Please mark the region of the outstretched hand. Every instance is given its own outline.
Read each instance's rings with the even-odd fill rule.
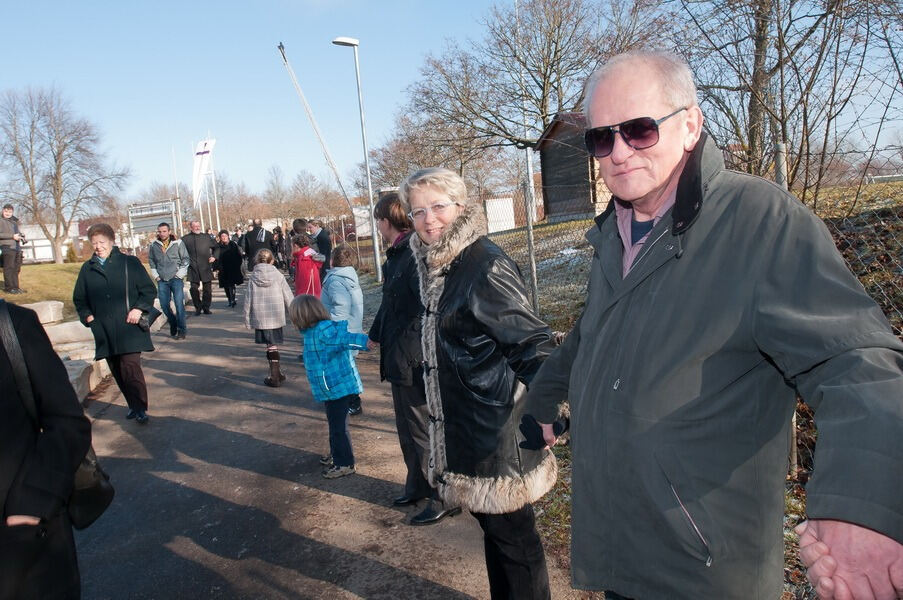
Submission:
[[[822,600],[892,600],[903,597],[903,545],[893,539],[873,530],[848,522],[824,519],[814,519],[800,523],[795,530],[800,537],[800,556],[807,568],[809,580]]]

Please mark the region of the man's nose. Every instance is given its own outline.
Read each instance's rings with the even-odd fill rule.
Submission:
[[[612,151],[610,157],[613,163],[617,164],[621,164],[635,152],[635,149],[626,143],[620,132],[614,133],[614,142]]]

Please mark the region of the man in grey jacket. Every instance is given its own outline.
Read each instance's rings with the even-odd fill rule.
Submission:
[[[158,225],[157,232],[157,237],[151,245],[148,254],[148,260],[151,271],[151,275],[157,283],[158,289],[158,298],[163,312],[169,321],[170,333],[175,339],[186,339],[186,321],[184,291],[184,279],[188,271],[190,263],[189,254],[183,243],[172,235],[169,224],[164,222]],[[175,314],[171,311],[170,304],[171,299],[175,305]]]
[[[809,520],[799,527],[801,554],[821,598],[897,598],[903,590],[903,347],[879,309],[848,270],[825,227],[803,204],[769,181],[725,169],[721,152],[704,133],[691,72],[681,59],[668,54],[638,53],[613,57],[586,84],[587,146],[614,198],[586,236],[594,251],[585,309],[561,347],[547,359],[531,385],[524,411],[537,419],[546,443],[556,442],[551,423],[570,410],[572,442],[572,577],[575,588],[607,590],[606,598],[667,598],[772,599],[780,597],[783,561],[781,520],[791,418],[798,393],[814,410],[819,431],[814,474],[807,487]]]

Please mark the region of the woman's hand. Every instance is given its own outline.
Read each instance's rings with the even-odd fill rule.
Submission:
[[[85,320],[86,323],[89,324],[94,321],[94,319],[93,315],[89,315]]]
[[[143,313],[140,309],[135,308],[131,309],[127,315],[126,321],[131,324],[137,324]]]
[[[371,339],[368,339],[367,344],[367,351],[371,351],[379,347],[379,343]]]
[[[6,525],[12,527],[10,526],[29,525],[38,525],[40,522],[40,518],[35,516],[21,515],[9,515],[6,520]]]

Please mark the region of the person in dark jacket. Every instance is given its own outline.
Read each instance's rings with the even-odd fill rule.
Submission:
[[[327,272],[331,265],[332,241],[328,230],[323,227],[323,222],[319,220],[312,220],[307,222],[307,231],[309,235],[313,236],[317,252],[324,256],[324,262],[321,268],[321,280],[325,280]]]
[[[430,414],[430,454],[428,479],[447,506],[463,506],[470,510],[483,529],[487,568],[492,598],[545,599],[550,597],[548,574],[542,545],[536,529],[532,504],[553,486],[557,473],[556,457],[546,448],[532,451],[518,447],[523,438],[517,426],[521,418],[524,386],[531,381],[552,345],[551,329],[534,314],[517,264],[486,236],[486,224],[481,204],[469,202],[464,182],[455,172],[442,168],[430,168],[413,173],[402,184],[398,194],[407,206],[417,235],[409,241],[417,266],[421,300],[425,308],[421,333],[427,406]]]
[[[18,220],[14,215],[14,207],[7,203],[2,207],[2,218],[0,218],[0,260],[2,264],[4,279],[4,291],[13,295],[27,292],[19,287],[19,274],[22,262],[22,255],[21,246],[25,240],[24,235],[19,231]]]
[[[547,444],[555,443],[551,422],[567,409],[570,413],[572,458],[572,579],[576,588],[606,591],[606,597],[769,600],[780,597],[784,560],[782,528],[791,421],[798,395],[813,408],[818,431],[814,473],[807,485],[807,523],[801,528],[800,547],[813,584],[823,598],[894,598],[903,592],[903,348],[878,307],[847,268],[824,225],[806,206],[770,181],[725,169],[722,152],[705,133],[692,73],[681,57],[663,53],[634,53],[612,57],[587,83],[587,148],[614,198],[585,236],[594,250],[586,304],[575,326],[533,380],[524,410],[541,424]]]
[[[191,232],[182,237],[182,241],[188,252],[190,263],[188,274],[190,285],[190,292],[196,315],[205,314],[211,314],[213,269],[212,265],[215,260],[216,243],[208,234],[201,231],[201,225],[199,221],[191,221],[189,225]],[[199,291],[199,286],[202,286],[202,295]]]
[[[241,285],[244,281],[241,269],[242,263],[241,253],[237,244],[231,239],[227,230],[221,230],[219,234],[219,240],[216,250],[216,262],[213,267],[218,273],[219,286],[225,290],[229,307],[236,307],[236,286]]]
[[[139,258],[122,254],[114,244],[114,231],[108,224],[93,224],[88,230],[88,237],[95,251],[94,255],[81,266],[73,294],[73,302],[81,322],[92,331],[95,341],[95,360],[106,359],[115,380],[124,396],[129,408],[126,419],[135,419],[139,424],[147,424],[148,396],[141,364],[141,352],[154,351],[149,332],[137,326],[140,318],[152,309],[157,290]]]
[[[425,498],[441,503],[438,493],[427,481],[429,454],[429,416],[423,379],[421,337],[421,322],[423,307],[420,298],[417,270],[409,244],[413,226],[395,192],[382,196],[373,210],[377,227],[387,246],[383,275],[382,301],[368,334],[369,339],[380,346],[380,379],[389,381],[391,385],[396,425],[403,458],[407,469],[403,493],[392,502],[394,506],[410,506]],[[426,514],[421,513],[412,519],[412,524],[434,524],[450,512],[440,505]]]
[[[11,304],[7,304],[14,331],[22,350],[41,427],[40,432],[26,410],[5,347],[0,343],[0,447],[0,505],[2,512],[0,523],[0,600],[57,598],[76,599],[80,597],[80,581],[73,532],[66,509],[66,502],[71,493],[75,471],[89,448],[91,439],[90,424],[69,381],[68,373],[34,312]]]
[[[247,267],[248,271],[253,271],[256,265],[255,258],[258,252],[262,249],[266,249],[275,254],[276,249],[272,233],[263,228],[261,219],[254,219],[252,222],[253,226],[251,230],[245,233],[241,242],[241,247],[247,261]]]

